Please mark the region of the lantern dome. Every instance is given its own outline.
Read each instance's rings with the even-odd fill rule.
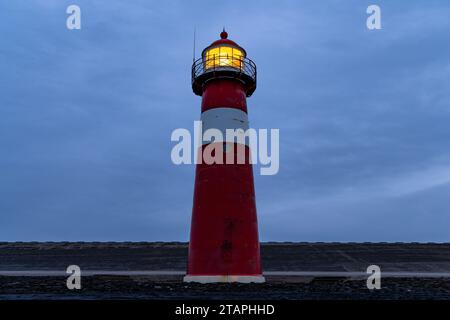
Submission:
[[[244,53],[244,56],[246,56],[246,51],[235,42],[229,39],[228,38],[228,33],[224,30],[220,33],[220,37],[221,39],[215,41],[208,47],[204,50],[204,52],[210,48],[212,47],[221,46],[221,45],[234,47],[240,50]]]

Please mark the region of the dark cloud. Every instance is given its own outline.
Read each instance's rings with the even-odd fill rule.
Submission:
[[[450,241],[450,235],[444,228],[450,224],[448,197],[450,185],[450,95],[447,87],[450,80],[449,1],[378,2],[382,9],[383,30],[369,32],[365,27],[367,1],[255,1],[218,3],[209,1],[124,2],[114,1],[77,1],[82,10],[82,31],[68,31],[65,27],[67,1],[36,1],[0,3],[2,37],[0,51],[0,240],[187,240],[192,202],[194,170],[193,166],[174,166],[170,160],[170,132],[178,127],[191,128],[200,113],[200,100],[190,91],[190,71],[193,29],[197,28],[197,52],[214,40],[224,24],[232,38],[244,46],[259,68],[258,90],[249,101],[251,125],[256,128],[280,128],[280,173],[275,176],[255,176],[262,240],[334,241]]]

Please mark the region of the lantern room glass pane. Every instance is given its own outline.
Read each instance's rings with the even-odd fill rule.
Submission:
[[[235,68],[242,69],[243,52],[239,49],[228,46],[223,46],[212,48],[206,51],[204,59],[205,67],[206,70],[211,68],[220,67],[231,67]]]

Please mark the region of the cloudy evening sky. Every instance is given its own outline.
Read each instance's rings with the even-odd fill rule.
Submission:
[[[216,39],[224,25],[230,37],[244,47],[258,66],[258,89],[248,101],[250,124],[253,128],[280,128],[280,172],[274,176],[260,176],[255,168],[256,197],[261,241],[450,241],[450,1],[313,0],[305,1],[240,1],[56,0],[1,0],[0,10],[0,241],[93,240],[110,241],[186,241],[189,235],[195,166],[175,166],[170,159],[172,129],[191,128],[200,115],[200,99],[191,92],[190,81],[193,29],[197,29],[197,53]],[[369,31],[366,27],[366,7],[371,4],[381,5],[383,30]],[[82,13],[82,30],[69,31],[66,27],[66,7],[71,4],[80,5]]]

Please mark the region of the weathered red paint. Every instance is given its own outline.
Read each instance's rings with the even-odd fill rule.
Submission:
[[[243,84],[237,80],[233,79],[220,78],[211,80],[205,84],[203,91],[201,109],[202,113],[210,109],[222,107],[226,107],[239,109],[247,113],[246,95]]]
[[[249,148],[245,146],[246,164],[198,164],[196,170],[193,210],[189,248],[188,268],[187,275],[261,275],[260,253],[252,166],[248,160],[250,155]],[[227,154],[223,153],[224,160]]]

